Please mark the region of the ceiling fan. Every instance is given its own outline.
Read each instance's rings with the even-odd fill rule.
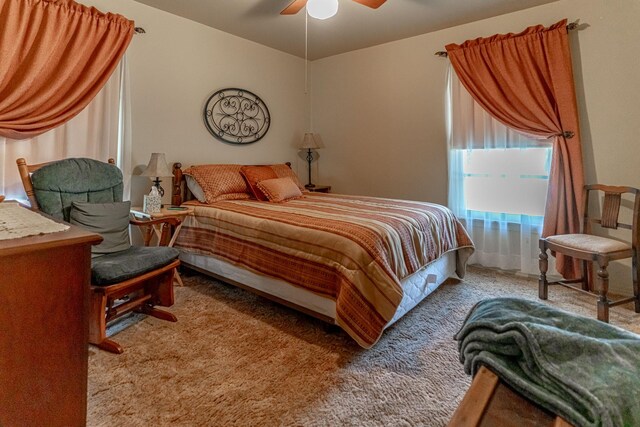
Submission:
[[[280,15],[290,15],[297,14],[301,9],[307,5],[308,0],[293,0],[287,7],[281,11]],[[376,9],[386,2],[386,0],[351,0],[361,4],[367,6],[371,8]],[[336,5],[336,11],[337,9],[337,4]]]

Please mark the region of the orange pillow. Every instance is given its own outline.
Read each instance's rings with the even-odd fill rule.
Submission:
[[[268,179],[260,182],[256,185],[264,194],[270,202],[279,203],[303,197],[301,191],[291,178],[285,177],[287,178],[282,178]]]
[[[205,165],[193,166],[184,171],[184,173],[193,177],[201,187],[204,192],[207,204],[222,200],[241,200],[250,198],[249,190],[243,177],[240,173],[241,165],[225,164],[215,165]]]
[[[263,201],[269,200],[257,186],[259,182],[270,179],[279,178],[270,166],[242,166],[240,172],[245,179],[252,193],[256,199]]]
[[[304,186],[300,182],[297,175],[292,168],[285,164],[276,164],[270,166],[276,174],[278,178],[283,178],[288,177],[297,185],[300,190],[305,190]]]

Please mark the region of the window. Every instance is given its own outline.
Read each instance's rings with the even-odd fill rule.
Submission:
[[[494,119],[476,103],[459,81],[450,66],[448,84],[447,110],[449,146],[449,206],[465,226],[476,246],[476,250],[469,263],[538,275],[538,241],[541,231],[545,207],[552,152],[551,142],[540,140],[515,132]]]
[[[456,154],[462,158],[463,190],[463,196],[467,210],[479,212],[502,213],[513,216],[512,221],[517,222],[517,215],[543,216],[551,161],[551,148],[514,148],[500,149],[483,149],[459,150]]]

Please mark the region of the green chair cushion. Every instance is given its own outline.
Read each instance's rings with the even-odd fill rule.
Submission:
[[[130,202],[98,203],[90,203],[73,201],[70,212],[70,223],[81,227],[89,231],[99,234],[103,237],[103,241],[98,245],[92,246],[91,251],[93,257],[125,250],[131,247],[129,232],[129,226]]]
[[[101,286],[117,283],[124,281],[169,264],[179,256],[179,252],[177,249],[168,247],[131,247],[127,250],[98,257],[92,259],[92,283]]]
[[[71,205],[74,201],[83,202],[100,203],[121,202],[123,198],[123,179],[121,171],[115,165],[87,158],[70,158],[48,164],[34,172],[31,177],[36,198],[40,206],[40,210],[58,219],[69,221]]]

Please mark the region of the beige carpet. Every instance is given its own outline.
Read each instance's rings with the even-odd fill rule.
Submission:
[[[445,284],[386,332],[378,344],[369,350],[362,350],[344,333],[310,317],[270,302],[245,291],[196,275],[183,275],[186,287],[176,289],[176,304],[170,309],[180,318],[176,324],[149,318],[130,321],[131,325],[117,334],[116,338],[125,348],[125,354],[115,356],[91,347],[89,365],[89,426],[274,426],[280,425],[313,426],[441,426],[446,424],[470,383],[459,362],[456,344],[452,339],[472,305],[482,299],[501,296],[516,296],[537,300],[537,285],[535,281],[471,267],[464,281],[457,284]],[[571,291],[555,287],[550,290],[550,304],[590,316],[595,312],[594,300]],[[640,333],[640,316],[625,308],[613,308],[611,316],[612,323]]]

